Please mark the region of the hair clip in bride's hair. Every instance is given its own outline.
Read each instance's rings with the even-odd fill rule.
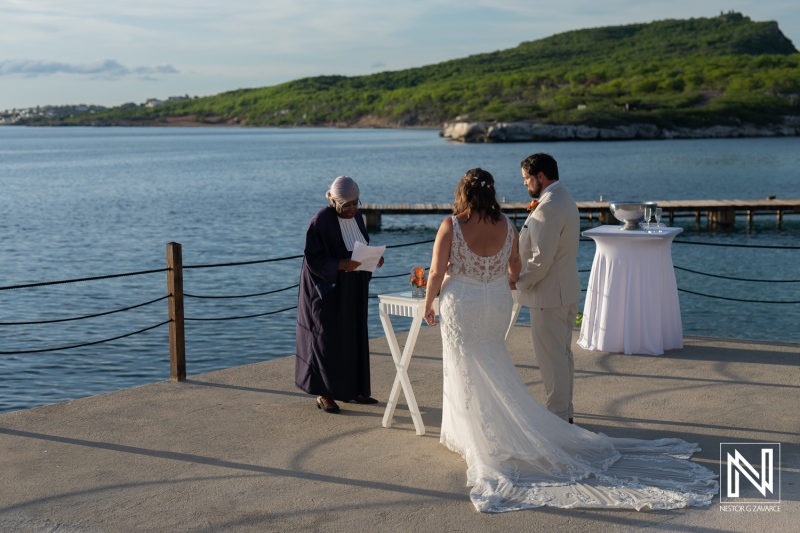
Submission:
[[[482,180],[481,183],[480,181],[481,186],[486,186],[485,183],[486,182]]]

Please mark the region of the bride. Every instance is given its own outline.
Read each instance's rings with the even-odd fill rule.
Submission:
[[[434,299],[439,294],[444,369],[442,424],[440,442],[466,459],[471,501],[480,512],[502,512],[536,507],[662,509],[709,505],[718,488],[714,472],[687,460],[699,447],[679,439],[646,440],[613,438],[572,425],[549,412],[530,395],[506,350],[504,335],[511,317],[512,299],[510,284],[517,280],[521,267],[515,226],[499,211],[492,174],[478,168],[467,171],[455,189],[454,215],[442,222],[435,241],[423,317],[429,325],[435,324]]]

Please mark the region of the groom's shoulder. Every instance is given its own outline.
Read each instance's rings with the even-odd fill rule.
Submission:
[[[553,199],[558,201],[565,202],[576,203],[569,191],[560,183],[558,183],[558,186],[554,187],[552,193]]]

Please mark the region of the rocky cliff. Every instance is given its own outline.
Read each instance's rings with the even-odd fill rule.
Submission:
[[[597,127],[582,125],[554,125],[524,122],[496,123],[474,122],[459,122],[445,123],[440,132],[440,136],[461,142],[511,142],[593,140],[677,139],[795,136],[800,135],[800,116],[786,116],[781,123],[768,126],[745,124],[736,126],[720,125],[701,128],[663,128],[650,124],[632,124],[609,127]]]

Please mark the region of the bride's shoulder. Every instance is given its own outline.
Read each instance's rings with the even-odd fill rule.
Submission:
[[[453,217],[446,217],[442,222],[439,229],[439,233],[452,234],[454,226]]]
[[[501,215],[505,219],[508,230],[512,235],[517,235],[518,231],[515,224],[512,220],[511,218],[504,214]]]

